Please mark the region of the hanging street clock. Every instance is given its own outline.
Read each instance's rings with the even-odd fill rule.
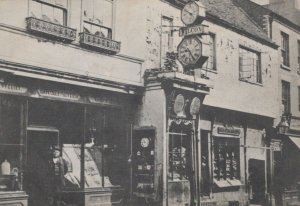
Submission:
[[[184,38],[178,46],[178,59],[183,66],[186,67],[190,66],[195,65],[201,56],[202,52],[202,43],[200,39],[196,36],[188,36]]]
[[[182,22],[186,25],[191,25],[197,22],[198,18],[200,20],[204,20],[205,16],[205,8],[200,2],[192,1],[185,5],[181,11],[181,18]],[[201,23],[200,21],[199,23]]]

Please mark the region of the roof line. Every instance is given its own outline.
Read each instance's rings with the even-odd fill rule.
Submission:
[[[234,30],[251,38],[254,40],[258,40],[262,43],[276,49],[279,47],[276,43],[271,41],[272,40],[268,41],[255,35],[251,34],[250,33],[245,31],[242,29],[236,27],[232,25],[226,21],[222,20],[215,16],[209,13],[208,13],[207,17],[211,20],[215,22],[220,24],[221,25],[225,25],[227,29],[228,28],[232,28],[230,29]],[[260,26],[259,28],[261,28]]]

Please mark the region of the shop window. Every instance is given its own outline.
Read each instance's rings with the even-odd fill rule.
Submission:
[[[68,0],[32,0],[31,3],[31,16],[49,22],[66,26],[67,24],[67,8]]]
[[[161,20],[162,27],[161,30],[162,34],[161,35],[161,62],[162,66],[163,66],[167,56],[167,52],[172,52],[173,50],[173,31],[172,33],[173,25],[173,19],[165,16],[163,16]]]
[[[210,179],[211,181],[209,166],[209,144],[208,145],[209,132],[204,130],[201,130],[201,190],[202,196],[208,196],[210,193],[211,184]]]
[[[290,83],[285,81],[282,81],[282,102],[284,113],[290,113],[291,109],[291,105],[290,88]]]
[[[284,65],[289,67],[290,66],[289,57],[289,35],[283,32],[281,32],[281,63]]]
[[[169,180],[173,181],[184,180],[189,180],[189,176],[191,171],[189,170],[191,166],[190,146],[191,142],[191,137],[190,130],[174,123],[170,128],[169,135]]]
[[[21,121],[23,115],[22,112],[23,105],[22,105],[21,101],[12,97],[5,96],[1,96],[0,99],[0,162],[1,166],[0,175],[0,191],[7,191],[20,190],[22,187],[22,172],[23,170],[22,165],[24,146],[23,141]]]
[[[112,39],[113,17],[113,1],[111,0],[84,0],[84,32],[106,38],[111,39]]]
[[[239,50],[239,77],[241,81],[245,81],[255,83],[262,83],[261,64],[261,57],[260,53],[253,51],[243,47],[240,47]]]
[[[230,180],[239,180],[240,178],[240,163],[239,159],[240,155],[240,150],[239,139],[232,138],[214,137],[213,148],[213,153],[214,157],[213,162],[213,175],[214,180],[218,181],[227,180],[230,184]]]
[[[121,125],[121,111],[116,109],[107,109],[91,108],[87,114],[87,139],[85,145],[85,164],[84,168],[85,176],[85,188],[106,187],[110,187],[118,185],[123,185],[127,184],[125,176],[126,176],[126,164],[127,160],[126,151],[126,139],[125,134]]]

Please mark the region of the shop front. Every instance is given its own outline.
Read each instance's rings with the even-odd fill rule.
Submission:
[[[90,205],[121,205],[126,201],[130,185],[128,158],[130,153],[130,126],[132,118],[131,108],[133,107],[132,96],[101,90],[90,89],[61,84],[42,81],[35,81],[23,78],[0,84],[0,124],[1,130],[0,135],[0,159],[1,163],[0,188],[0,205],[24,205],[34,206],[47,205],[48,201],[49,188],[53,183],[49,181],[48,171],[51,151],[55,146],[60,146],[62,157],[66,163],[66,169],[64,177],[65,184],[60,193],[61,200],[67,205],[77,206]]]
[[[272,166],[273,189],[275,200],[275,206],[300,205],[300,161],[299,163],[300,155],[300,132],[299,127],[300,119],[295,117],[287,117],[283,115],[282,119],[277,128],[277,133],[271,141],[271,145],[279,145],[272,152],[271,158]]]
[[[149,137],[150,135],[146,135],[146,130],[150,131],[152,129],[152,138],[150,138],[150,146],[149,155],[153,154],[152,160],[153,168],[152,178],[151,183],[152,190],[145,191],[140,188],[147,185],[145,181],[138,181],[144,167],[140,159],[147,159],[141,158],[140,154],[144,154],[143,150],[133,151],[133,159],[137,162],[133,167],[133,178],[136,178],[136,184],[133,185],[133,196],[143,201],[140,205],[148,203],[163,205],[200,205],[200,199],[199,195],[200,189],[199,152],[200,154],[199,112],[203,99],[209,92],[211,85],[209,81],[202,79],[198,79],[191,76],[171,72],[169,73],[159,73],[147,77],[146,90],[142,105],[139,111],[139,117],[133,138],[134,141],[138,140],[142,146],[144,145],[142,137]]]

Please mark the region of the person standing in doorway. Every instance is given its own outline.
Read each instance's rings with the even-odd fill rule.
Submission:
[[[61,149],[59,146],[55,146],[53,147],[52,148],[52,156],[49,160],[48,165],[49,165],[48,174],[48,181],[49,179],[48,188],[48,199],[49,205],[54,206],[60,206],[64,205],[62,201],[62,190],[65,185],[65,179],[64,175],[68,172],[68,168],[66,160],[64,160],[61,156]]]

